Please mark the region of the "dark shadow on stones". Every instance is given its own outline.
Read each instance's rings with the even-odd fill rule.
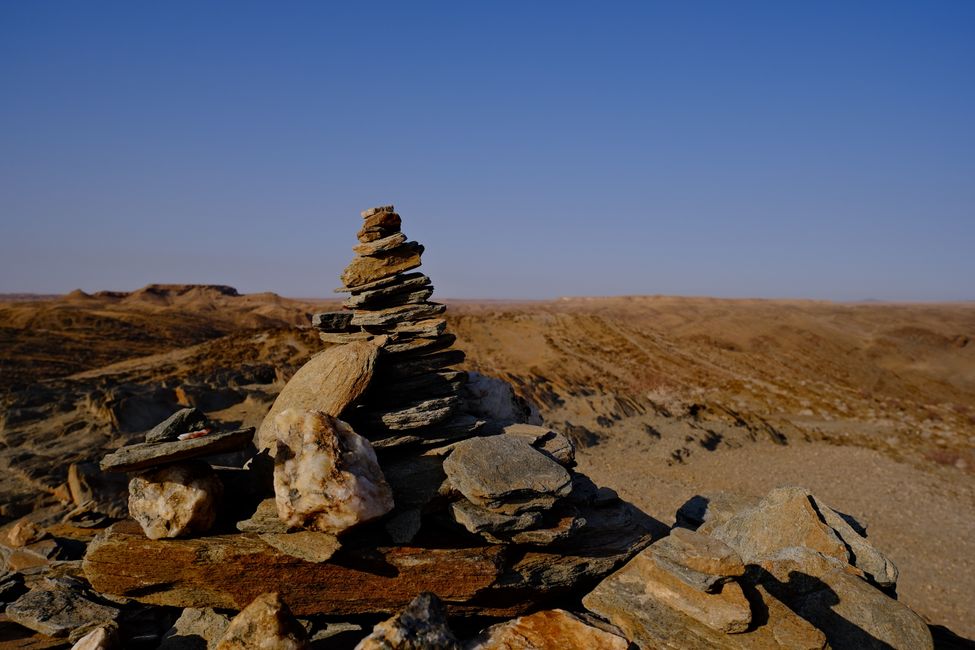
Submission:
[[[932,635],[934,643],[935,650],[975,650],[975,640],[967,639],[956,634],[946,627],[939,625],[930,625],[929,629]]]

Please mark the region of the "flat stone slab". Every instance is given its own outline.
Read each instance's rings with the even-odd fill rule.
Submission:
[[[359,290],[365,285],[418,267],[421,263],[421,256],[424,250],[422,245],[415,242],[407,242],[393,249],[369,256],[356,256],[346,268],[341,277],[344,286],[350,290]]]
[[[132,472],[179,461],[243,449],[252,441],[255,428],[250,428],[218,433],[211,433],[201,437],[178,441],[155,443],[143,443],[122,447],[101,460],[100,466],[103,471],[118,472]]]
[[[330,614],[395,613],[422,591],[437,593],[457,615],[478,613],[489,616],[510,616],[534,610],[546,602],[573,593],[582,593],[651,542],[650,529],[631,506],[621,504],[607,523],[575,537],[571,548],[554,551],[486,544],[454,548],[366,547],[356,545],[340,548],[328,562],[309,562],[275,549],[255,534],[222,535],[199,538],[154,541],[146,538],[132,521],[118,522],[91,543],[82,565],[86,576],[97,592],[132,598],[144,603],[178,607],[208,607],[240,610],[262,593],[277,590],[295,615]]]
[[[406,304],[375,311],[367,311],[363,310],[357,311],[351,320],[352,326],[369,327],[385,327],[403,322],[411,322],[429,319],[446,312],[446,305],[439,303],[428,303]]]

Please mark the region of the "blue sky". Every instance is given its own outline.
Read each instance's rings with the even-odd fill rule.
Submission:
[[[170,2],[0,2],[0,292],[133,289],[150,282],[219,283],[294,296],[328,295],[352,253],[361,208],[393,202],[404,218],[404,232],[428,246],[423,262],[441,297],[541,298],[565,295],[669,294],[850,299],[945,300],[975,297],[975,2],[498,2],[486,3]]]

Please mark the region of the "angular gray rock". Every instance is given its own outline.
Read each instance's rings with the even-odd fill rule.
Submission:
[[[185,608],[173,626],[164,634],[158,650],[206,650],[216,644],[226,631],[230,623],[230,618],[217,612],[211,608]]]
[[[364,639],[356,646],[356,650],[461,650],[459,642],[447,623],[445,608],[439,598],[434,594],[425,591],[413,599],[401,613],[375,626],[371,634]]]
[[[562,434],[547,427],[522,423],[514,423],[503,428],[504,435],[512,435],[526,438],[532,446],[541,451],[563,466],[572,468],[575,464],[575,447],[571,440]]]
[[[311,322],[314,328],[324,332],[345,332],[350,328],[353,315],[350,311],[340,311],[338,312],[326,312],[313,314]]]
[[[203,413],[195,408],[184,408],[174,413],[151,429],[145,436],[145,442],[149,443],[166,442],[175,440],[181,435],[206,429],[211,429],[213,425]]]
[[[721,585],[745,574],[745,566],[737,552],[726,544],[714,538],[682,528],[674,528],[668,536],[654,543],[648,550],[654,554],[657,564],[691,586],[702,591],[714,592],[720,590]]]
[[[30,629],[52,637],[68,637],[73,640],[79,639],[93,629],[104,626],[114,626],[120,613],[117,608],[98,603],[89,598],[82,584],[72,579],[46,580],[42,585],[32,589],[7,607],[6,614],[10,619]]]
[[[373,311],[356,311],[351,321],[352,326],[367,327],[385,327],[396,323],[426,320],[446,312],[446,305],[438,303],[431,303],[427,302],[420,304],[406,304]]]
[[[549,457],[535,449],[523,438],[502,435],[474,438],[457,443],[443,465],[451,486],[474,504],[506,514],[517,514],[531,510],[542,510],[551,507],[557,499],[570,493],[572,485],[571,477],[563,467]]]

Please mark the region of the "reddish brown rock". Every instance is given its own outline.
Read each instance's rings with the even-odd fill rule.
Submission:
[[[346,288],[352,289],[420,266],[424,247],[416,242],[409,242],[396,248],[371,256],[356,256],[346,268],[341,276],[341,280]]]
[[[587,624],[573,614],[560,609],[555,609],[536,613],[490,627],[468,645],[466,650],[626,650],[630,646],[629,641],[617,635]]]

